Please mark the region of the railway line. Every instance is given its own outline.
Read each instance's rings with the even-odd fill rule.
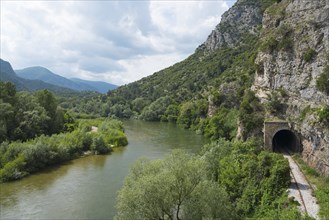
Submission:
[[[316,201],[316,199],[313,195],[314,189],[313,187],[307,179],[300,168],[296,162],[293,158],[289,150],[280,148],[281,149],[277,149],[278,153],[281,153],[288,160],[290,168],[291,182],[291,184],[288,190],[289,197],[293,197],[295,200],[299,202],[301,212],[302,212],[316,219],[319,219],[318,215],[319,207]]]

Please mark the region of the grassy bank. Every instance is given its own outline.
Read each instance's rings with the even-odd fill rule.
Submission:
[[[84,152],[89,151],[95,154],[105,154],[111,152],[113,147],[124,146],[128,144],[127,138],[124,133],[122,122],[117,120],[99,119],[83,119],[85,120],[80,120],[76,123],[74,131],[65,133],[57,134],[50,136],[43,135],[34,139],[23,142],[18,141],[10,142],[4,142],[0,144],[0,182],[2,182],[20,179],[30,174],[41,170],[49,166],[60,164],[66,161],[74,159],[84,154]],[[91,126],[98,126],[98,132],[91,132]]]

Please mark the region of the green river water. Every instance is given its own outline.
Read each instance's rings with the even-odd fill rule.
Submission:
[[[111,219],[115,216],[116,212],[115,206],[117,193],[121,187],[125,176],[128,174],[129,168],[139,157],[146,157],[152,159],[157,159],[162,158],[173,149],[185,149],[190,152],[198,152],[203,144],[207,142],[205,138],[190,131],[182,129],[170,123],[155,123],[130,120],[132,121],[125,121],[125,131],[129,141],[129,145],[123,148],[117,149],[109,155],[100,155],[90,156],[74,160],[66,164],[40,172],[15,182],[5,183],[0,185],[0,219]]]

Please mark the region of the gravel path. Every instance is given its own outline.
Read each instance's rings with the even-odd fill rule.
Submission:
[[[291,178],[292,176],[291,185],[288,190],[289,196],[289,197],[293,197],[297,201],[300,203],[300,209],[303,213],[307,213],[310,216],[316,219],[319,219],[318,215],[319,207],[316,201],[316,198],[312,195],[313,191],[311,186],[309,184],[304,175],[301,171],[298,166],[295,162],[291,157],[290,155],[284,155],[284,157],[288,159],[290,168],[291,170]]]

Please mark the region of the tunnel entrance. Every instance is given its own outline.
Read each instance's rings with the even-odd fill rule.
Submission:
[[[280,130],[273,136],[272,143],[273,151],[282,153],[287,151],[291,153],[298,152],[298,144],[296,135],[291,131],[289,130]]]

